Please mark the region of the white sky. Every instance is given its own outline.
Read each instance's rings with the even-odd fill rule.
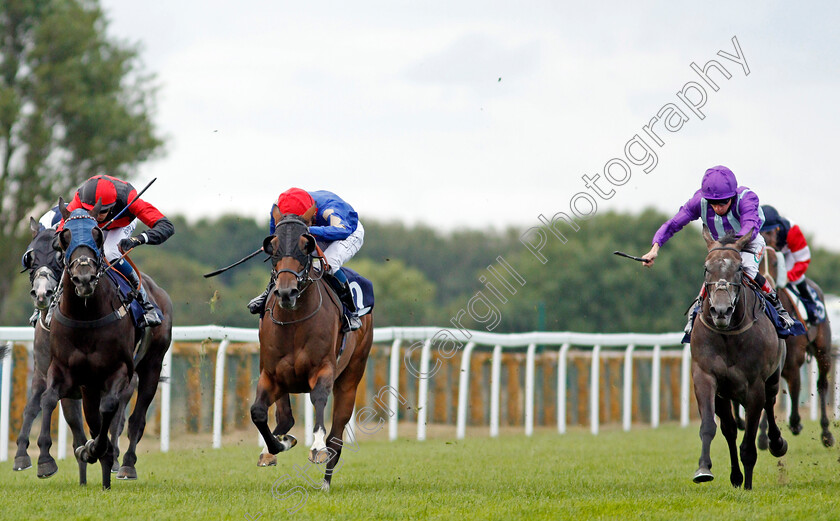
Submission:
[[[563,7],[559,1],[412,1],[294,2],[271,0],[101,0],[111,22],[109,35],[141,43],[143,60],[160,85],[157,125],[168,140],[166,156],[142,166],[138,188],[154,176],[160,178],[145,197],[166,213],[199,217],[235,212],[263,218],[277,194],[291,186],[335,191],[367,218],[427,223],[443,230],[538,225],[537,216],[569,211],[569,198],[585,189],[581,176],[598,174],[612,157],[624,158],[624,146],[667,102],[683,106],[675,94],[689,81],[700,81],[688,65],[716,59],[733,74],[729,81],[712,72],[721,90],[707,89],[704,121],[694,116],[675,134],[658,128],[666,145],[656,148],[659,163],[649,175],[637,167],[609,201],[598,200],[598,210],[638,210],[649,205],[671,214],[695,191],[706,168],[719,164],[730,166],[740,181],[815,237],[816,243],[840,251],[840,237],[834,229],[837,213],[836,149],[840,135],[838,9],[836,2],[756,2],[734,6],[729,2],[603,2]],[[736,35],[751,73],[716,54],[720,49],[734,55],[732,37]],[[612,187],[602,177],[598,183],[605,191]]]

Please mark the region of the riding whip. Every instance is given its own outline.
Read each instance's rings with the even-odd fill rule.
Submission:
[[[209,278],[215,276],[224,272],[232,268],[249,260],[257,255],[264,250],[261,246],[260,248],[245,257],[234,263],[228,266],[209,273],[203,275],[204,278]]]
[[[627,254],[620,251],[614,251],[614,254],[634,260],[641,262],[646,262],[647,260],[641,257],[638,257]]]

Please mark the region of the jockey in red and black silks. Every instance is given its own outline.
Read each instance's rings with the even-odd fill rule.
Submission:
[[[826,317],[825,308],[815,291],[809,287],[805,275],[811,260],[810,248],[804,235],[798,225],[781,216],[773,206],[763,204],[762,209],[765,216],[765,221],[760,231],[771,246],[784,255],[786,270],[785,274],[780,271],[777,282],[778,287],[783,287],[788,284],[796,289],[806,309],[808,322],[818,324],[824,321]]]
[[[276,224],[274,214],[275,209],[281,214],[293,214],[301,216],[314,206],[316,210],[309,227],[309,232],[316,240],[323,252],[329,266],[329,272],[339,283],[339,296],[348,308],[347,318],[348,323],[344,325],[345,332],[357,329],[362,325],[357,315],[346,275],[339,268],[358,252],[364,241],[364,229],[354,208],[334,193],[325,190],[308,192],[299,188],[290,188],[281,194],[270,210],[269,233],[274,234]],[[271,284],[270,283],[265,292],[251,300],[248,305],[249,310],[255,314],[263,312]]]
[[[671,219],[662,224],[653,237],[651,250],[642,257],[646,267],[652,266],[660,248],[676,233],[693,220],[700,219],[707,226],[712,237],[717,241],[727,234],[734,234],[739,237],[749,231],[752,240],[741,252],[742,264],[745,273],[759,284],[766,295],[767,299],[775,308],[787,327],[791,327],[794,322],[779,301],[774,289],[758,271],[758,265],[764,253],[765,241],[759,232],[764,222],[764,214],[760,206],[757,194],[745,186],[739,186],[733,172],[725,166],[717,166],[707,169],[701,181],[701,186]],[[689,317],[688,331],[693,323],[694,312]]]
[[[73,199],[67,206],[68,212],[80,208],[92,210],[97,201],[101,201],[100,214],[95,217],[104,232],[103,252],[107,260],[111,262],[122,256],[122,252],[143,244],[156,245],[161,244],[174,234],[174,226],[159,210],[149,203],[137,197],[137,192],[131,184],[117,178],[105,175],[98,175],[88,179],[78,189]],[[154,306],[148,299],[144,288],[140,283],[139,274],[135,272],[129,263],[122,259],[112,265],[132,282],[135,288],[139,288],[138,300],[143,308],[146,325],[151,326],[159,325],[162,321]],[[138,220],[150,228],[137,236],[132,236]],[[129,208],[105,229],[104,226],[130,204]],[[59,231],[63,226],[63,222],[58,227]]]

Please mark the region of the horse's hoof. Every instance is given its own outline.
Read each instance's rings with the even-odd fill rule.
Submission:
[[[137,473],[135,468],[131,466],[121,466],[118,470],[116,478],[120,480],[137,480]]]
[[[114,474],[119,472],[120,468],[119,462],[115,460],[112,465],[111,469],[111,473]]]
[[[272,454],[268,453],[261,453],[257,462],[258,467],[262,467],[275,466],[277,462],[276,456]]]
[[[329,454],[326,448],[321,450],[310,449],[309,461],[316,464],[321,464],[326,463],[329,458]]]
[[[23,455],[25,456],[20,456],[15,458],[14,462],[13,471],[20,471],[28,469],[32,467],[31,458],[27,455]]]
[[[757,439],[757,445],[758,449],[763,450],[767,450],[769,446],[769,440],[768,436],[764,434],[760,434]]]
[[[694,483],[701,483],[711,481],[715,478],[714,477],[710,470],[706,468],[699,468],[695,473],[693,480]]]
[[[798,424],[790,424],[789,426],[790,430],[793,435],[798,435],[802,432],[803,428],[802,424],[800,423],[796,423]]]
[[[43,462],[39,462],[38,466],[37,477],[41,479],[49,478],[50,477],[57,473],[58,469],[57,465],[54,459],[50,457],[49,459]]]
[[[288,434],[283,435],[279,435],[275,437],[282,447],[282,451],[286,451],[292,448],[297,445],[297,440],[295,437]]]
[[[822,441],[823,445],[827,448],[829,448],[833,446],[835,441],[833,435],[829,432],[825,432],[822,437]]]
[[[787,441],[780,437],[781,442],[777,449],[774,445],[776,444],[771,444],[769,448],[771,454],[775,457],[781,457],[785,455],[788,449],[788,445]]]

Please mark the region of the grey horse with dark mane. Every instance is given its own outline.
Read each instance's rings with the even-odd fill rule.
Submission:
[[[705,286],[708,297],[696,319],[690,340],[694,388],[701,419],[700,433],[702,448],[698,467],[693,479],[697,483],[713,480],[710,446],[716,432],[715,413],[720,419],[721,430],[728,444],[731,463],[730,482],[735,487],[752,488],[753,469],[757,460],[756,437],[762,412],[766,410],[769,427],[768,432],[770,453],[779,458],[787,452],[787,445],[775,420],[773,412],[785,355],[785,343],[779,339],[774,325],[764,312],[764,303],[745,282],[740,253],[750,240],[749,229],[740,239],[730,235],[716,242],[704,225],[703,236],[709,249],[705,262]],[[740,458],[744,468],[741,473],[736,446],[737,428],[729,400],[745,406],[746,427],[740,447]]]

